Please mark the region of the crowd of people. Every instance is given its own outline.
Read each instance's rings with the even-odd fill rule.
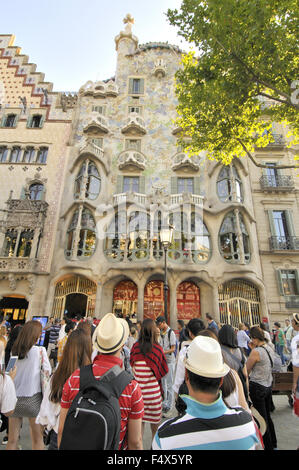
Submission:
[[[177,335],[163,316],[135,323],[108,312],[100,321],[94,318],[52,319],[46,324],[43,346],[39,345],[43,327],[39,321],[31,320],[11,328],[7,319],[0,319],[0,401],[2,442],[8,451],[20,449],[19,440],[23,419],[28,418],[32,450],[62,450],[75,448],[92,449],[102,448],[120,450],[143,450],[145,425],[150,425],[153,450],[229,449],[240,450],[258,449],[273,450],[278,448],[277,436],[271,416],[273,409],[272,390],[273,372],[282,370],[285,365],[292,368],[294,401],[299,399],[299,314],[293,314],[292,320],[285,320],[285,329],[276,321],[272,335],[264,323],[253,327],[241,322],[237,330],[228,324],[219,325],[209,313],[204,318],[193,318],[186,324],[179,319]],[[18,356],[17,364],[7,373],[6,369],[11,356]],[[105,438],[103,443],[97,436],[96,426]],[[101,414],[106,424],[101,429],[98,418]]]

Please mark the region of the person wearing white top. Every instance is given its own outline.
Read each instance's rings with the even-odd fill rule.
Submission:
[[[0,412],[6,416],[11,415],[14,411],[17,400],[14,383],[13,382],[16,372],[16,366],[12,370],[9,375],[4,373],[4,366],[0,371]],[[4,343],[0,340],[0,364],[2,367],[4,357],[5,349]]]
[[[245,331],[246,328],[244,324],[242,323],[239,324],[239,329],[237,333],[237,337],[238,347],[243,349],[244,353],[246,353],[248,348],[248,343],[250,342],[250,338]]]
[[[32,450],[43,450],[44,446],[41,426],[35,423],[35,419],[39,411],[42,399],[41,376],[41,364],[43,361],[43,369],[51,375],[51,368],[45,348],[36,346],[42,332],[42,326],[40,322],[31,320],[25,323],[14,344],[12,350],[12,355],[18,356],[16,377],[14,383],[18,400],[13,415],[9,417],[9,428],[7,450],[16,450],[17,448],[23,416],[29,418],[30,432],[32,443]]]

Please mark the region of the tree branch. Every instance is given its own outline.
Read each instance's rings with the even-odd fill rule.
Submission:
[[[240,144],[246,153],[249,158],[253,163],[256,166],[260,168],[273,168],[273,167],[267,164],[258,163],[253,156],[241,139],[237,139],[237,140]],[[291,169],[298,168],[299,168],[299,162],[296,166],[296,164],[292,165],[277,165],[276,164],[275,169],[288,169],[293,168]]]

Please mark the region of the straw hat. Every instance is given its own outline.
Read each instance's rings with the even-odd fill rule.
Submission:
[[[266,431],[267,428],[266,423],[264,419],[261,415],[257,410],[257,409],[252,406],[251,405],[250,411],[258,427],[261,434],[264,435]]]
[[[107,313],[101,320],[99,324],[96,328],[93,334],[92,340],[94,348],[102,353],[107,354],[115,352],[121,348],[125,343],[129,335],[129,327],[127,321],[122,319],[117,318],[113,313]]]
[[[299,314],[298,313],[294,313],[293,315],[293,319],[295,322],[295,323],[299,324]]]
[[[197,336],[190,344],[187,351],[185,362],[185,368],[200,376],[211,378],[219,378],[224,376],[228,373],[230,369],[228,365],[224,363],[221,348],[218,342],[213,338],[201,336]]]

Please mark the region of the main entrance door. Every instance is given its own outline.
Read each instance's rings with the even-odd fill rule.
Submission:
[[[79,313],[83,316],[94,316],[95,312],[95,302],[97,286],[94,282],[82,276],[73,276],[69,276],[56,283],[52,313],[53,317],[62,318],[66,312],[69,316],[73,316]]]

